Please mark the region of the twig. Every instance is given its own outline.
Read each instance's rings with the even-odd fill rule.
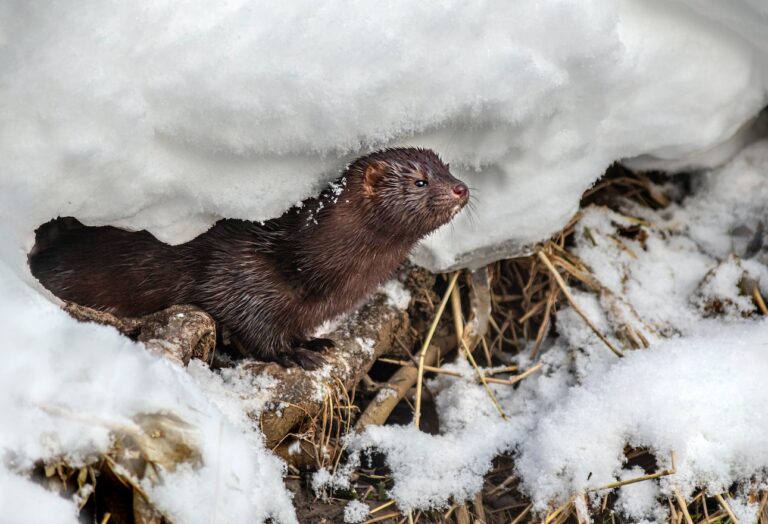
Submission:
[[[419,353],[418,368],[416,387],[417,388],[414,415],[414,425],[418,429],[421,416],[421,403],[423,384],[423,375],[426,353],[444,310],[459,276],[460,272],[456,271],[451,277],[446,291],[435,313],[435,316],[426,336]]]
[[[457,377],[461,377],[463,376],[460,372],[449,370],[439,367],[428,365],[425,364],[423,368],[424,372],[431,372]],[[381,357],[377,360],[380,362],[401,366],[404,367],[412,367],[416,368],[417,366],[411,362],[405,360],[401,360]]]
[[[675,510],[675,505],[669,497],[667,497],[667,500],[671,515],[671,522],[678,524],[680,523],[682,519],[682,515],[678,515],[678,513],[676,509]]]
[[[574,298],[571,294],[565,282],[549,260],[543,251],[537,251],[538,256],[552,274],[556,282],[560,288],[571,306],[587,324],[599,339],[615,354],[619,357],[624,357],[623,353],[612,344],[597,328],[577,304]]]
[[[506,383],[510,385],[516,384],[522,380],[535,372],[540,370],[544,365],[540,362],[523,372],[510,378]]]
[[[517,366],[508,366],[502,369],[488,371],[483,375],[488,383],[507,385],[513,385],[517,383],[543,367],[543,363],[538,363],[523,372],[508,379],[499,379],[488,375],[492,373],[505,373],[517,369]],[[459,372],[424,364],[423,372],[432,372],[460,378],[466,376]],[[401,360],[381,357],[377,361],[401,366],[407,368],[412,368],[416,367],[412,362]],[[392,386],[380,386],[380,389],[385,389]],[[390,380],[390,383],[394,381]]]
[[[511,372],[519,370],[517,365],[509,365],[496,369],[486,369],[484,372],[487,377],[498,374]]]
[[[524,510],[509,524],[519,524],[532,508],[532,504],[528,504]]]
[[[391,506],[395,503],[395,500],[391,500],[385,503],[384,503],[369,511],[369,514],[373,514],[378,512]]]
[[[675,454],[672,450],[671,457],[671,467],[656,473],[644,475],[630,479],[610,483],[600,487],[588,489],[589,492],[593,492],[611,489],[635,483],[671,475],[676,474]]]
[[[733,524],[739,524],[739,521],[733,513],[730,507],[726,501],[721,494],[716,494],[715,497],[718,502],[723,509],[728,515],[731,520],[732,520]]]
[[[461,298],[458,287],[453,286],[450,299],[455,332],[457,340],[457,344],[460,345],[464,336],[464,332],[463,315],[461,305]]]
[[[554,521],[555,518],[573,502],[570,498],[567,502],[558,508],[553,512],[547,515],[546,520],[545,518],[544,524],[549,524]]]
[[[539,328],[530,356],[531,359],[535,359],[537,355],[546,334],[549,329],[551,314],[555,304],[558,293],[556,289],[553,290],[551,290],[546,300],[546,304],[543,319]]]
[[[399,512],[390,512],[368,520],[365,521],[361,524],[372,524],[374,523],[383,521],[388,519],[397,517],[401,515]]]
[[[417,373],[418,369],[412,362],[379,358],[380,361],[398,364],[402,366],[388,381],[379,388],[377,394],[372,401],[368,404],[355,425],[355,431],[360,432],[370,425],[382,425],[397,405],[407,394],[410,389],[417,381]],[[437,361],[439,350],[437,345],[430,345],[424,359],[425,363],[424,370],[433,370],[431,364]]]
[[[592,520],[589,514],[589,506],[587,498],[585,493],[581,493],[581,494],[574,498],[574,502],[575,516],[578,524],[591,524]]]
[[[484,335],[480,340],[486,360],[487,366],[490,367],[492,366],[492,357],[488,346]],[[490,373],[485,373],[488,374]]]
[[[763,315],[768,315],[768,308],[763,298],[757,285],[755,285],[752,292],[753,297],[758,307]]]
[[[716,512],[712,514],[707,516],[705,520],[700,523],[703,524],[716,523],[722,521],[728,514],[723,510],[721,509]]]
[[[488,497],[492,497],[506,488],[517,478],[515,474],[509,476],[503,481],[488,492],[487,495]]]
[[[475,370],[477,376],[480,380],[502,419],[507,420],[507,418],[493,391],[488,384],[489,380],[483,374],[480,370],[471,352],[467,348],[462,339],[462,348],[464,349],[466,356]]]
[[[529,309],[522,316],[517,319],[517,322],[522,325],[528,320],[537,314],[545,307],[547,303],[547,299],[542,299]]]
[[[687,504],[684,498],[680,492],[679,488],[675,487],[674,490],[674,495],[677,502],[682,512],[684,518],[687,524],[693,524],[693,522],[687,507]]]
[[[482,493],[478,492],[474,499],[474,506],[476,515],[475,524],[485,524],[486,520],[485,510],[484,510]]]
[[[470,524],[470,520],[468,508],[465,504],[460,504],[456,511],[456,518],[457,524]]]
[[[472,353],[467,346],[464,336],[463,316],[461,309],[461,302],[458,287],[453,287],[451,294],[452,311],[454,320],[456,335],[460,348],[464,351],[465,355],[474,369],[476,374],[500,415],[505,421],[507,418],[496,397],[489,385],[487,379],[481,371],[476,362]]]

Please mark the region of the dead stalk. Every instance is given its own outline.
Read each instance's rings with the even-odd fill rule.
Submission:
[[[475,524],[485,524],[486,520],[485,510],[484,510],[482,493],[478,493],[475,497],[473,502],[475,510],[476,515]]]
[[[548,514],[543,524],[549,524],[555,520],[560,513],[564,511],[567,507],[571,505],[572,501],[570,498],[567,502],[558,508],[553,512]]]
[[[543,363],[538,363],[525,371],[511,378],[505,382],[509,385],[513,385],[519,382],[530,375],[538,371],[543,367]]]
[[[466,357],[475,370],[477,376],[490,398],[495,407],[502,419],[506,420],[507,418],[494,393],[488,384],[489,382],[478,366],[471,352],[467,346],[464,336],[463,317],[461,309],[461,302],[458,288],[454,286],[451,293],[452,299],[452,307],[456,333],[457,339],[461,348],[464,352]]]
[[[391,506],[395,503],[395,500],[391,500],[378,506],[370,511],[369,514],[373,514],[378,512]]]
[[[513,385],[539,370],[543,367],[543,363],[538,363],[525,371],[508,379],[499,379],[488,375],[510,372],[517,369],[517,366],[508,366],[502,369],[487,372],[484,376],[486,381],[489,383],[504,385]],[[459,378],[464,377],[462,373],[446,369],[424,364],[423,371],[436,373]],[[407,368],[414,368],[414,364],[408,361],[386,358],[381,358],[377,359],[381,362],[397,365]]]
[[[433,337],[447,303],[455,286],[460,273],[457,271],[451,277],[446,291],[435,313],[435,316],[426,336],[419,353],[417,380],[417,387],[416,401],[414,413],[414,424],[417,429],[419,427],[421,412],[421,403],[423,384],[424,361],[427,350]]]
[[[532,504],[528,504],[524,510],[509,524],[519,524],[521,523],[523,518],[529,513],[532,507]]]
[[[754,299],[759,309],[763,315],[768,315],[768,308],[757,285],[755,286],[752,293]]]
[[[390,512],[365,521],[361,524],[372,524],[386,520],[391,518],[395,518],[401,515],[399,512]]]
[[[658,478],[675,474],[676,470],[675,452],[672,450],[671,457],[671,467],[653,474],[644,475],[630,479],[610,483],[600,487],[588,489],[589,492],[593,492],[611,489],[635,483]]]
[[[684,498],[680,492],[679,488],[675,487],[674,491],[674,495],[677,502],[682,512],[682,514],[687,524],[693,524],[692,519],[688,510],[687,504]]]
[[[716,494],[715,497],[718,502],[725,512],[727,513],[733,524],[739,524],[739,521],[733,513],[730,507],[726,501],[721,494]]]
[[[542,261],[550,272],[571,306],[587,324],[595,334],[613,353],[619,357],[624,357],[623,353],[612,344],[597,328],[577,304],[574,298],[571,294],[566,284],[562,278],[543,251],[537,251],[538,256]]]

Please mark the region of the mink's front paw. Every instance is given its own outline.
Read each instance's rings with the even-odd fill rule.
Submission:
[[[314,370],[326,363],[325,358],[321,355],[314,351],[300,347],[295,347],[278,355],[276,359],[277,362],[287,368],[298,366],[308,371]]]

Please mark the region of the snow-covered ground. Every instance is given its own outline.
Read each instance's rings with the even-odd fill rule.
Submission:
[[[768,320],[745,320],[758,307],[740,292],[739,283],[745,275],[757,281],[764,296],[768,293],[768,251],[749,249],[749,243],[762,245],[765,233],[762,228],[768,206],[768,140],[749,147],[724,168],[702,175],[695,193],[682,203],[657,212],[628,204],[626,216],[601,208],[587,208],[577,227],[577,254],[590,268],[601,284],[613,293],[614,300],[601,302],[591,293],[576,294],[577,301],[603,333],[611,333],[617,307],[650,342],[650,349],[628,351],[623,359],[616,358],[569,306],[557,312],[556,328],[558,335],[541,358],[543,371],[524,380],[518,389],[493,385],[494,391],[510,421],[503,421],[466,361],[455,364],[469,379],[441,376],[430,384],[436,398],[441,435],[428,435],[410,427],[374,427],[351,440],[351,450],[375,448],[385,453],[396,483],[390,493],[404,510],[447,505],[450,498],[469,499],[479,490],[492,458],[502,452],[514,452],[517,473],[538,511],[584,491],[640,475],[624,469],[624,446],[651,448],[662,469],[671,467],[670,457],[675,451],[677,473],[660,480],[621,488],[619,509],[633,519],[660,520],[665,512],[659,495],[677,488],[686,496],[699,486],[719,494],[740,481],[745,489],[768,484],[768,449],[765,445],[768,419],[762,408],[768,401]],[[638,239],[623,238],[616,230],[643,223]],[[742,523],[754,521],[756,508],[748,508],[744,498]],[[611,335],[612,343],[621,348],[621,342]]]
[[[196,366],[185,372],[150,356],[109,329],[76,323],[62,312],[33,280],[25,263],[35,227],[58,215],[73,215],[89,223],[148,229],[169,242],[185,241],[222,216],[258,219],[279,215],[287,206],[313,193],[353,157],[376,146],[407,144],[434,147],[472,187],[479,211],[473,222],[464,219],[425,242],[414,259],[432,268],[477,263],[543,238],[560,227],[576,209],[579,197],[612,160],[632,157],[637,166],[715,165],[752,137],[749,124],[766,102],[768,72],[768,12],[760,1],[680,0],[465,2],[292,2],[261,7],[245,0],[210,3],[83,1],[37,3],[11,0],[0,4],[0,331],[0,484],[0,507],[32,512],[14,521],[75,522],[74,508],[21,478],[33,461],[65,455],[75,463],[106,448],[110,429],[146,412],[171,411],[198,428],[205,468],[174,472],[154,494],[161,508],[182,522],[276,519],[286,523],[294,519],[279,460],[266,451],[231,392],[238,377],[221,377]],[[737,428],[748,401],[760,406],[759,388],[743,389],[764,360],[763,324],[701,318],[707,296],[728,290],[739,265],[760,278],[764,260],[728,261],[726,253],[744,239],[730,235],[741,223],[764,216],[765,143],[710,176],[696,201],[652,221],[679,232],[664,238],[652,236],[636,260],[606,243],[595,250],[580,241],[580,253],[606,285],[631,300],[655,344],[615,365],[567,309],[558,315],[561,337],[544,357],[552,369],[501,400],[514,418],[508,427],[494,422],[488,410],[488,433],[472,436],[463,405],[484,405],[475,385],[441,379],[440,404],[447,431],[442,437],[415,436],[447,453],[470,438],[487,444],[458,472],[434,465],[434,475],[461,481],[409,496],[407,471],[400,470],[394,494],[402,507],[417,507],[473,492],[494,453],[516,448],[525,485],[539,505],[586,485],[578,467],[596,463],[590,486],[621,473],[616,450],[621,436],[678,453],[682,487],[740,477],[765,462],[754,452],[742,459],[750,435],[765,434],[765,419],[752,412],[753,430],[708,432],[688,415],[687,427],[656,434],[651,426],[635,427],[607,385],[633,379],[632,366],[649,379],[631,389],[658,409],[687,396],[662,394],[661,387],[696,388],[684,373],[711,357],[713,369],[730,363],[738,378],[720,383],[719,401]],[[602,405],[623,415],[569,429],[587,448],[564,446],[547,458],[537,455],[565,417]],[[585,219],[598,235],[610,233],[610,217],[596,210]],[[388,448],[387,432],[410,431],[382,427],[360,440]],[[614,455],[592,457],[594,439],[611,437],[618,439],[601,447]],[[735,317],[750,304],[733,295],[726,312]],[[705,289],[695,290],[699,277],[724,261]],[[698,430],[699,454],[685,432]],[[572,347],[583,348],[573,360],[577,376],[569,371]],[[655,364],[666,382],[652,384]],[[675,332],[682,337],[665,343],[660,337]]]

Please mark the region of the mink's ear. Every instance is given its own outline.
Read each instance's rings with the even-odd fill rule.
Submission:
[[[367,166],[364,171],[363,181],[363,185],[366,192],[369,195],[373,194],[378,181],[386,175],[388,168],[388,163],[380,161],[375,161]]]

